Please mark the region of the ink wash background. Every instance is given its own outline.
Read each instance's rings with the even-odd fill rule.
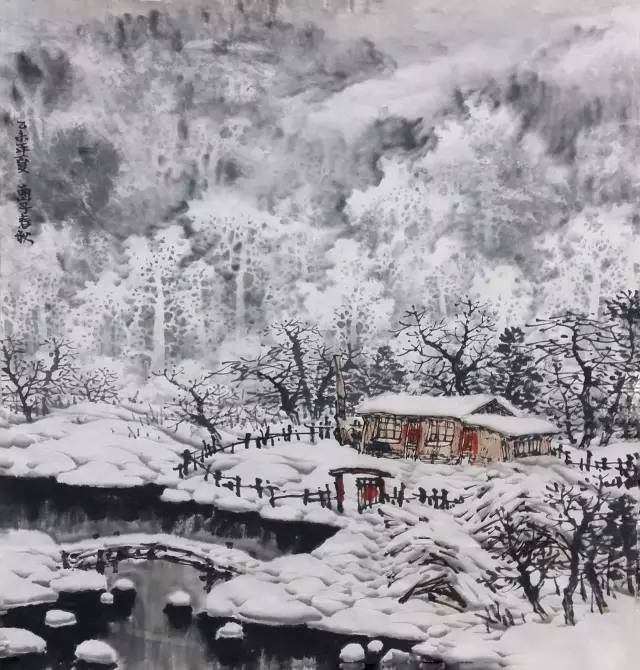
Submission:
[[[632,5],[601,1],[406,2],[401,0],[276,2],[169,2],[4,1],[0,7],[0,336],[21,337],[32,352],[47,338],[60,335],[76,348],[80,363],[88,368],[107,367],[122,380],[129,400],[150,373],[179,364],[195,374],[260,350],[266,328],[277,321],[300,319],[318,325],[326,342],[340,351],[352,346],[371,353],[395,344],[388,332],[412,303],[423,305],[434,318],[453,316],[459,296],[471,295],[496,309],[496,330],[566,310],[602,314],[604,299],[622,288],[637,288],[640,271],[639,146],[638,86],[640,10]],[[639,613],[625,601],[617,619],[593,617],[578,630],[553,629],[525,641],[513,633],[513,647],[533,663],[598,663],[598,667],[627,667]],[[15,120],[24,118],[29,128],[34,246],[15,242],[16,219]],[[584,645],[587,639],[600,641],[608,653]]]

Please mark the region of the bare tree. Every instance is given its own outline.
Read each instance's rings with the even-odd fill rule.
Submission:
[[[77,398],[88,400],[90,402],[109,402],[118,400],[118,375],[104,367],[86,371],[75,370],[72,374],[69,385],[69,393]]]
[[[427,377],[428,385],[446,395],[455,394],[464,395],[478,391],[482,387],[481,377],[489,366],[493,350],[495,319],[488,306],[476,300],[465,298],[456,304],[457,312],[453,319],[430,320],[425,309],[418,309],[414,306],[404,314],[400,321],[400,327],[396,332],[396,336],[402,336],[404,348],[401,354],[413,357],[418,371]]]
[[[504,397],[516,406],[524,410],[534,411],[540,403],[541,387],[544,380],[540,370],[540,365],[536,363],[535,350],[525,339],[525,332],[519,327],[507,327],[500,335],[491,360],[491,367],[488,377],[488,386],[491,392]]]
[[[558,551],[551,539],[546,528],[539,526],[525,514],[520,513],[514,516],[503,508],[499,508],[490,515],[490,521],[480,530],[488,535],[482,543],[483,547],[501,560],[514,565],[516,572],[514,578],[507,574],[499,575],[508,583],[512,583],[520,587],[531,604],[534,612],[546,619],[547,614],[540,603],[540,594],[544,585],[557,569]]]
[[[607,536],[604,532],[606,526],[603,521],[609,499],[601,480],[596,490],[581,489],[571,486],[556,484],[547,488],[546,501],[555,514],[549,518],[548,532],[551,541],[559,553],[562,568],[567,574],[567,583],[562,592],[563,597],[562,601],[566,623],[575,626],[574,599],[575,590],[581,585],[581,595],[586,600],[585,579],[589,585],[598,607],[602,613],[606,605],[598,574],[601,569],[600,557],[602,553],[609,557]]]
[[[48,413],[50,404],[61,397],[67,392],[69,383],[74,370],[73,366],[75,355],[69,343],[59,338],[50,338],[43,343],[42,347],[46,352],[46,357],[41,353],[30,355],[23,341],[8,336],[1,343],[2,358],[0,370],[0,378],[3,399],[12,399],[28,421],[32,423],[34,414],[38,413],[39,407],[43,414]]]
[[[620,352],[620,362],[615,372],[615,377],[610,402],[602,421],[603,429],[600,442],[602,446],[609,444],[617,425],[621,424],[623,438],[638,436],[638,421],[632,418],[633,396],[640,372],[640,291],[625,290],[620,292],[605,302],[607,311],[614,324],[612,333]]]
[[[294,320],[273,324],[265,333],[274,340],[266,351],[253,358],[244,358],[228,364],[235,371],[237,383],[257,382],[250,392],[255,401],[275,407],[286,413],[292,422],[299,424],[301,410],[312,419],[318,419],[332,407],[334,401],[333,382],[335,371],[333,353],[325,343],[317,327]],[[349,371],[357,354],[350,349],[343,358],[343,371]]]
[[[571,443],[587,449],[597,434],[603,414],[607,408],[619,377],[625,370],[624,355],[612,322],[570,312],[558,316],[537,320],[537,329],[543,337],[534,343],[539,351],[538,363],[547,365],[552,376],[552,381],[547,390],[547,397],[551,411],[558,416],[564,425]]]
[[[230,387],[216,382],[217,377],[226,373],[226,369],[208,373],[196,379],[186,378],[182,369],[173,368],[172,370],[164,370],[153,374],[167,380],[179,392],[172,399],[168,409],[174,422],[174,427],[187,423],[205,429],[209,435],[214,450],[221,438],[218,428],[230,418],[237,401],[237,395]]]

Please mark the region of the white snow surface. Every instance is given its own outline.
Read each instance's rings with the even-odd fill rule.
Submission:
[[[361,644],[355,643],[349,643],[342,648],[339,655],[340,661],[347,663],[355,663],[364,661],[365,656],[365,652]]]
[[[489,429],[508,436],[520,436],[541,434],[542,435],[550,435],[560,432],[557,426],[550,422],[541,418],[518,416],[514,417],[491,414],[478,413],[464,416],[461,419],[464,424],[471,426],[477,426]]]
[[[187,607],[191,605],[192,599],[189,593],[185,591],[181,590],[177,590],[172,592],[167,596],[166,600],[167,604],[171,605],[175,607]]]
[[[25,629],[20,628],[0,627],[0,659],[5,658],[10,658],[26,654],[40,654],[46,652],[46,642],[40,637]]]
[[[407,393],[385,393],[376,397],[364,400],[356,409],[356,414],[374,414],[379,413],[403,416],[432,416],[460,418],[480,409],[492,401],[496,401],[516,416],[521,413],[505,399],[498,396],[487,394],[475,394],[463,396],[443,396],[415,395]]]
[[[60,575],[52,580],[50,585],[55,591],[61,592],[105,591],[107,587],[106,577],[94,571],[90,571],[71,569],[60,571]]]
[[[131,579],[124,577],[117,579],[113,584],[111,588],[112,590],[127,591],[135,590],[135,584]]]
[[[221,639],[241,639],[244,637],[244,633],[242,625],[238,623],[234,622],[227,622],[216,631],[215,638],[216,640]]]
[[[76,625],[76,616],[71,612],[66,611],[64,610],[54,609],[48,611],[45,616],[45,625],[51,628],[56,628]]]
[[[115,649],[108,644],[100,640],[92,639],[84,641],[77,646],[75,652],[76,658],[87,663],[93,663],[101,665],[111,665],[117,663],[118,659],[118,655]]]

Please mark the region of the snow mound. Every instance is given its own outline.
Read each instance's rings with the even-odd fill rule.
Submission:
[[[83,642],[76,647],[75,654],[76,658],[87,663],[92,663],[102,665],[112,665],[117,663],[118,659],[117,652],[109,645],[101,640],[91,639]]]
[[[188,491],[169,488],[165,489],[160,497],[160,499],[166,502],[180,503],[181,502],[187,502],[192,500],[192,496],[187,492]]]
[[[76,624],[76,616],[71,612],[55,609],[54,609],[47,612],[45,618],[45,625],[51,628],[57,628],[71,626]]]
[[[21,655],[28,654],[43,654],[46,650],[46,642],[40,637],[27,630],[19,628],[0,628],[0,658],[10,658]]]
[[[114,597],[112,593],[107,592],[100,594],[100,603],[106,605],[112,605],[114,602]]]
[[[71,593],[87,591],[101,591],[106,590],[107,584],[105,576],[96,572],[70,569],[62,576],[52,580],[50,585],[55,591]]]
[[[221,639],[241,639],[244,637],[244,633],[242,625],[238,623],[232,622],[228,622],[225,624],[216,631],[215,638],[216,640]]]
[[[357,643],[349,643],[341,649],[339,657],[342,662],[347,663],[355,663],[364,661],[365,656],[365,652],[362,646]]]
[[[127,474],[126,470],[122,470],[112,463],[96,461],[92,461],[81,466],[74,470],[61,473],[57,478],[60,483],[77,486],[90,486],[102,488],[124,488],[140,486],[145,483],[141,477]]]
[[[191,606],[192,600],[190,594],[182,590],[177,590],[172,592],[168,595],[166,600],[167,604],[176,607],[186,607]]]

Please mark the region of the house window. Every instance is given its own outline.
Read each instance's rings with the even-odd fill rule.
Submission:
[[[455,429],[455,423],[450,420],[432,420],[429,425],[429,431],[425,442],[427,447],[444,447],[451,446],[453,440]]]
[[[398,442],[400,439],[402,431],[402,420],[394,417],[381,417],[378,422],[378,425],[376,439],[393,442]]]

